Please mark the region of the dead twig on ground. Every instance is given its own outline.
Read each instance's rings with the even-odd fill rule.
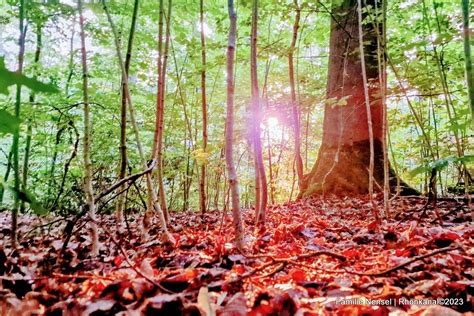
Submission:
[[[423,255],[417,256],[403,263],[383,271],[377,272],[359,272],[347,270],[345,270],[345,272],[358,275],[367,276],[382,276],[401,269],[417,261],[442,253],[449,252],[449,251],[461,249],[461,247],[447,247],[439,249],[436,250]]]
[[[159,281],[158,282],[154,280],[141,271],[141,269],[137,267],[136,266],[130,259],[120,243],[115,240],[112,233],[102,226],[102,229],[107,232],[110,237],[112,241],[117,247],[119,251],[123,256],[126,262],[129,266],[132,269],[139,275],[152,284],[164,292],[170,294],[176,294],[176,293],[172,291],[167,289],[161,285]]]
[[[247,258],[252,259],[267,258],[271,258],[274,260],[279,262],[291,260],[295,261],[303,259],[305,259],[317,256],[324,255],[335,258],[341,261],[346,261],[346,259],[343,255],[327,250],[323,250],[321,251],[317,251],[311,252],[288,258],[274,258],[278,256],[274,254],[260,254],[254,255],[242,254]]]

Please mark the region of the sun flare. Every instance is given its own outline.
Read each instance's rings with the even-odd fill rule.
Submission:
[[[282,127],[277,117],[271,116],[267,118],[267,126],[268,132],[271,138],[275,138],[280,137]]]

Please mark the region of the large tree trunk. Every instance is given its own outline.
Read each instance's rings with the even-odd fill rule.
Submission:
[[[360,55],[357,8],[357,0],[346,0],[332,8],[329,67],[327,89],[327,103],[325,107],[325,113],[323,129],[323,140],[316,163],[311,171],[306,177],[299,197],[320,193],[351,194],[364,194],[369,192],[369,181],[370,141]],[[380,91],[378,63],[377,56],[377,34],[374,24],[365,22],[362,26],[363,33],[366,71],[368,83],[374,146],[374,168],[373,177],[375,184],[374,189],[380,191],[383,187],[383,154],[382,149],[383,129],[383,102]],[[376,0],[363,1],[364,8],[370,5],[374,9]],[[405,189],[405,193],[415,193],[414,190]],[[381,7],[380,1],[376,7]]]

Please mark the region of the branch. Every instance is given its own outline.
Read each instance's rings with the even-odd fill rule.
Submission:
[[[146,174],[151,172],[154,168],[156,165],[157,160],[152,160],[152,162],[149,167],[145,170],[135,174],[133,174],[118,181],[114,184],[100,193],[95,197],[94,198],[95,203],[97,203],[100,199],[109,194],[119,187],[128,182],[135,181],[139,178]]]
[[[139,173],[134,174],[127,177],[117,182],[107,189],[103,191],[98,195],[94,199],[95,204],[102,198],[110,193],[123,184],[130,181],[134,182],[135,180],[148,173],[152,171],[156,164],[156,160],[152,160],[150,166],[145,170]],[[68,244],[73,232],[74,227],[78,220],[87,213],[87,209],[86,205],[83,205],[83,210],[75,216],[73,220],[69,221],[65,228],[64,233],[66,237],[62,247],[61,254],[66,250]]]
[[[296,261],[313,257],[321,255],[326,255],[330,257],[332,257],[344,262],[346,259],[343,255],[333,252],[327,250],[324,250],[320,251],[315,251],[288,258],[273,258],[277,256],[273,254],[267,254],[249,255],[241,254],[243,255],[247,258],[253,259],[262,258],[271,258],[276,262],[281,262],[285,261],[286,262],[291,260]]]
[[[380,272],[368,273],[361,273],[354,271],[346,270],[347,274],[348,273],[365,276],[382,276],[386,274],[390,273],[403,268],[409,265],[414,262],[433,256],[437,254],[451,251],[460,249],[462,247],[447,247],[439,249],[436,250],[423,255],[417,256],[403,263],[396,266]]]
[[[271,261],[266,262],[259,266],[241,275],[235,279],[228,281],[224,281],[218,284],[221,285],[235,283],[243,280],[252,276],[258,272],[263,270],[274,265],[277,265],[273,270],[264,275],[257,277],[260,278],[264,278],[272,275],[277,272],[281,271],[286,265],[293,264],[297,263],[299,260],[321,255],[326,255],[338,259],[342,261],[346,261],[345,257],[339,254],[329,251],[316,251],[289,258],[275,258],[275,255],[270,254],[254,255],[248,255],[242,254],[247,258],[270,258]]]
[[[112,233],[108,231],[105,227],[101,227],[108,233],[111,238],[112,242],[115,244],[119,251],[123,256],[126,262],[129,266],[132,269],[139,275],[152,284],[161,290],[166,293],[172,294],[176,294],[176,293],[170,290],[169,290],[161,285],[160,282],[157,282],[151,278],[141,271],[141,269],[137,267],[136,266],[130,259],[120,243],[114,238]]]

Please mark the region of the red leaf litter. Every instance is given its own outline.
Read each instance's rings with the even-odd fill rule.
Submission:
[[[393,200],[391,220],[379,220],[373,217],[382,209],[381,197],[372,204],[365,198],[318,197],[268,208],[266,229],[255,229],[252,210],[245,210],[246,246],[244,252],[237,251],[232,244],[233,232],[230,214],[219,211],[208,212],[205,216],[190,212],[172,214],[171,228],[178,244],[173,249],[160,243],[160,228],[156,225],[148,240],[139,240],[141,217],[128,213],[127,228],[119,234],[112,215],[103,215],[100,220],[101,250],[99,257],[91,258],[86,218],[79,221],[65,251],[61,252],[66,221],[25,215],[20,220],[21,246],[13,252],[9,247],[9,216],[5,212],[0,215],[0,234],[3,238],[0,244],[0,315],[289,315],[472,315],[474,290],[473,247],[474,230],[471,212],[463,202],[454,200],[439,201],[435,208],[444,221],[441,227],[433,206],[425,207],[426,200],[417,197]]]

